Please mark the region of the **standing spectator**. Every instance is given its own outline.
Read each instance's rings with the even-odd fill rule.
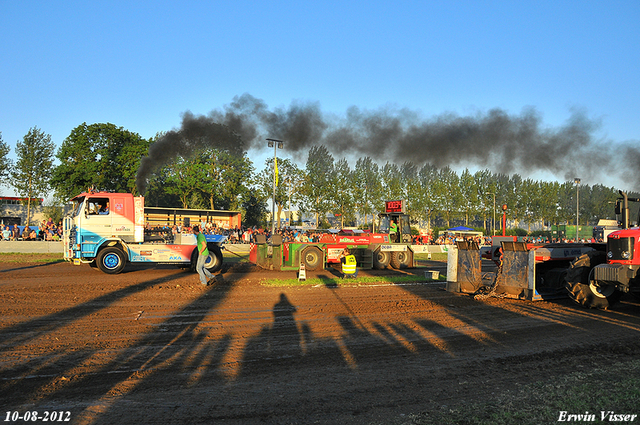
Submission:
[[[197,240],[197,244],[196,248],[198,251],[198,257],[196,265],[196,271],[198,272],[202,285],[207,286],[211,281],[214,277],[205,267],[206,260],[209,256],[209,252],[207,247],[207,243],[204,234],[200,230],[199,225],[194,225],[192,231],[196,236]]]

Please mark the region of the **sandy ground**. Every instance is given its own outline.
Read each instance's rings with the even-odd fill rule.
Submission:
[[[540,380],[632,356],[640,352],[640,304],[628,298],[610,311],[585,310],[567,300],[535,302],[491,298],[480,301],[467,295],[445,292],[443,284],[422,282],[407,284],[336,282],[336,271],[329,269],[307,275],[325,278],[325,284],[278,288],[261,284],[265,277],[296,277],[294,272],[268,272],[248,267],[225,268],[221,283],[202,288],[196,275],[170,266],[129,267],[120,275],[106,275],[85,265],[9,262],[0,264],[0,386],[1,414],[8,412],[62,412],[73,424],[254,424],[400,424],[412,414],[456,406]],[[406,273],[424,274],[425,267],[404,271],[371,271],[365,274],[376,276]],[[446,271],[445,263],[429,262],[428,269]]]

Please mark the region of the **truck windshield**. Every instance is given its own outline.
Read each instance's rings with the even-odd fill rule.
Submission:
[[[411,234],[411,229],[410,225],[409,216],[407,215],[403,215],[400,217],[401,223],[402,234]]]
[[[390,217],[385,215],[380,218],[380,222],[379,231],[381,233],[389,233],[390,221]]]
[[[83,203],[85,198],[81,197],[82,198],[76,198],[71,201],[72,203],[72,207],[71,216],[74,217],[78,216],[80,214]]]

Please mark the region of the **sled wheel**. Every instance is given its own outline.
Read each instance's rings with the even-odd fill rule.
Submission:
[[[305,249],[302,253],[301,259],[305,266],[305,269],[309,271],[313,271],[321,268],[323,261],[323,255],[321,250],[316,247],[310,247]]]
[[[390,265],[395,269],[398,269],[410,267],[411,263],[411,252],[407,251],[396,251],[391,253]]]
[[[384,269],[390,264],[391,258],[391,253],[388,251],[383,251],[379,249],[374,252],[374,268],[379,270]]]

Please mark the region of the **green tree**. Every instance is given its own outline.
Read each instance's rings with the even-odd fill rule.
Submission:
[[[542,221],[544,225],[551,225],[554,221],[557,212],[558,202],[558,192],[559,184],[556,182],[540,182],[540,186],[538,196],[540,198],[539,202],[539,206],[536,214]]]
[[[92,186],[100,190],[105,190],[136,193],[135,177],[142,157],[147,153],[151,140],[146,140],[137,134],[111,124],[96,124],[88,125],[84,123],[74,129],[63,142],[56,155],[60,163],[54,170],[51,183],[57,194],[66,200]]]
[[[290,202],[297,202],[299,198],[299,191],[295,190],[300,188],[304,182],[304,173],[291,159],[281,158],[277,160],[278,168],[278,183],[275,189],[275,211],[276,227],[280,228],[280,219],[282,215],[282,211]],[[265,167],[260,173],[257,179],[257,185],[263,200],[273,202],[274,194],[274,158],[268,158],[265,162]]]
[[[44,216],[48,218],[51,218],[54,223],[58,223],[62,220],[64,216],[63,207],[59,205],[48,205],[44,206],[42,211]]]
[[[324,146],[315,146],[310,149],[306,165],[306,178],[303,190],[303,206],[305,210],[315,213],[317,227],[320,227],[320,218],[324,218],[333,207],[331,195],[334,190],[333,184],[336,180],[332,178],[334,171],[334,161],[333,157]]]
[[[3,180],[9,176],[9,172],[12,166],[12,162],[10,158],[8,158],[8,154],[10,151],[9,145],[2,140],[2,134],[0,131],[0,179]]]
[[[381,169],[381,176],[383,195],[384,200],[392,200],[405,199],[404,194],[404,186],[400,169],[396,164],[387,162]],[[382,206],[378,207],[382,209]]]
[[[333,176],[335,181],[333,185],[335,189],[333,195],[335,210],[340,216],[341,228],[345,227],[345,221],[352,224],[356,219],[356,195],[357,191],[355,183],[355,176],[346,159],[342,158],[335,163]]]
[[[402,199],[406,200],[407,206],[407,212],[413,217],[413,213],[414,205],[417,205],[417,200],[419,196],[420,185],[418,177],[418,169],[416,165],[411,162],[407,161],[400,166],[400,175],[402,187],[400,197],[397,199]]]
[[[496,213],[494,210],[494,197],[496,193],[496,184],[492,174],[488,169],[476,171],[473,176],[476,195],[478,202],[478,213],[483,217],[483,226],[486,233],[488,233],[487,219],[491,220],[492,225],[491,228],[493,232],[495,226],[493,218]]]
[[[249,227],[254,226],[260,226],[266,222],[267,208],[266,201],[261,197],[257,191],[251,190],[245,194],[240,210],[242,211],[243,223],[244,225]]]
[[[53,157],[55,146],[51,140],[51,136],[46,134],[36,127],[32,127],[22,141],[18,141],[16,147],[17,160],[15,166],[10,172],[11,178],[11,184],[16,190],[19,195],[27,198],[27,225],[30,225],[31,209],[31,199],[46,195],[50,189],[49,182],[53,168]]]
[[[418,172],[419,191],[417,196],[412,199],[411,212],[415,219],[419,219],[426,223],[427,229],[431,229],[431,221],[435,215],[434,211],[436,211],[435,204],[435,189],[436,191],[435,183],[438,177],[438,168],[428,162],[427,164],[423,165]]]
[[[614,206],[616,200],[619,196],[618,192],[612,187],[608,188],[600,184],[597,184],[591,187],[590,192],[587,197],[583,197],[583,193],[580,193],[580,203],[584,205],[584,214],[587,224],[597,225],[598,221],[601,219],[615,219],[615,210]],[[586,198],[584,202],[582,198]]]
[[[460,203],[462,196],[459,176],[448,166],[440,170],[440,175],[438,183],[438,196],[441,197],[441,212],[448,228],[451,224],[451,220],[459,216],[460,208]]]
[[[182,204],[178,195],[180,193],[177,191],[171,193],[167,190],[170,184],[170,177],[172,168],[172,164],[169,164],[162,167],[158,170],[150,177],[145,194],[145,206],[166,207],[180,207]]]
[[[518,174],[513,174],[509,179],[507,189],[507,203],[509,207],[507,211],[507,218],[514,221],[515,227],[518,227],[519,223],[522,219],[524,214],[524,207],[522,199],[523,198],[523,194],[521,190],[522,182],[522,177]]]
[[[521,186],[521,202],[523,206],[523,211],[522,215],[525,220],[526,218],[527,226],[527,232],[531,233],[531,223],[540,219],[540,212],[542,209],[541,187],[538,181],[527,178],[528,179],[523,180]]]
[[[197,156],[204,169],[205,175],[199,187],[199,191],[210,209],[238,210],[241,206],[243,197],[249,190],[249,184],[254,170],[251,161],[247,158],[246,153],[239,154],[219,149],[207,149]]]
[[[165,180],[166,184],[165,188],[166,192],[178,198],[182,208],[205,208],[207,205],[202,197],[200,192],[203,188],[203,182],[207,178],[205,168],[201,157],[197,155],[189,160],[179,156],[176,161],[166,167],[167,174]]]
[[[357,189],[356,203],[356,207],[359,213],[364,216],[365,224],[368,224],[368,216],[372,214],[375,218],[375,213],[380,212],[382,201],[382,186],[380,177],[378,164],[372,161],[370,157],[357,159],[354,170],[354,184]]]
[[[574,181],[567,181],[559,185],[558,190],[558,196],[557,201],[558,205],[556,213],[555,221],[556,225],[562,223],[567,224],[575,224],[576,214],[576,187]]]
[[[478,196],[478,191],[476,187],[476,182],[474,177],[468,169],[465,169],[461,175],[459,180],[460,184],[461,199],[460,202],[463,216],[464,214],[465,225],[469,225],[469,219],[472,218],[481,211],[481,207],[480,200]]]

